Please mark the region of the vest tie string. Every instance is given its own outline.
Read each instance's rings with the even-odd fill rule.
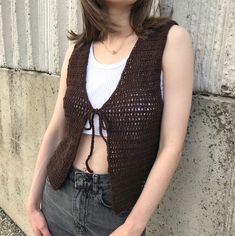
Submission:
[[[103,134],[102,129],[108,130],[108,122],[105,116],[102,111],[97,108],[93,108],[87,112],[86,117],[88,117],[89,125],[89,126],[87,129],[86,127],[83,129],[88,130],[92,129],[92,137],[91,141],[90,152],[87,158],[85,163],[86,163],[87,170],[91,173],[93,173],[93,170],[89,167],[88,162],[93,152],[94,144],[94,118],[95,114],[97,114],[99,118],[99,132],[106,144],[107,146],[107,141]]]

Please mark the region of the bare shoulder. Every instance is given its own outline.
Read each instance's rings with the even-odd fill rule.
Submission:
[[[172,25],[168,32],[167,39],[167,44],[178,45],[176,44],[192,43],[192,38],[190,34],[187,30],[187,29],[180,25]]]
[[[183,26],[177,25],[173,25],[168,31],[166,43],[163,54],[162,63],[163,70],[171,64],[173,63],[174,58],[176,58],[178,62],[176,63],[179,63],[179,58],[182,62],[182,60],[191,60],[194,55],[193,54],[192,38],[190,34]]]

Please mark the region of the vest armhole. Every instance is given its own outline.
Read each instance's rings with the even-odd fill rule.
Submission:
[[[70,76],[72,68],[74,65],[74,59],[77,49],[78,51],[77,46],[77,44],[75,44],[72,51],[70,56],[68,60],[67,70],[66,83],[66,85],[67,89],[70,84]]]

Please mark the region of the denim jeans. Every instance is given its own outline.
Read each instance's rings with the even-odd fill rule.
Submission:
[[[114,213],[111,202],[111,187],[108,174],[98,174],[85,172],[72,166],[71,167],[67,177],[60,189],[54,190],[50,184],[47,177],[42,196],[41,209],[47,222],[48,228],[52,235],[53,236],[107,236],[117,228],[124,223],[124,222],[131,210],[126,210],[121,212],[117,215]],[[142,236],[146,236],[146,227],[141,235]]]

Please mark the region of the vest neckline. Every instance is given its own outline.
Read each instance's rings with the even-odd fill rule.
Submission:
[[[126,63],[122,72],[118,83],[115,89],[109,97],[103,104],[100,108],[93,107],[89,99],[86,88],[86,81],[87,71],[87,67],[89,56],[89,52],[91,45],[92,41],[88,42],[86,47],[85,50],[85,56],[86,54],[85,63],[84,61],[85,66],[83,75],[82,88],[84,92],[85,96],[85,98],[87,101],[88,105],[91,110],[102,110],[109,105],[112,100],[114,99],[115,95],[116,94],[120,91],[122,86],[121,86],[124,81],[125,81],[127,72],[134,58],[136,51],[137,51],[140,44],[143,39],[139,37],[138,38],[133,47],[130,53],[128,59],[127,57]]]
[[[97,60],[94,53],[94,44],[92,41],[90,49],[90,55],[88,55],[92,58],[90,58],[92,63],[95,64],[96,67],[104,69],[114,69],[121,66],[125,64],[127,59],[129,56],[129,55],[116,62],[112,63],[102,63]]]

